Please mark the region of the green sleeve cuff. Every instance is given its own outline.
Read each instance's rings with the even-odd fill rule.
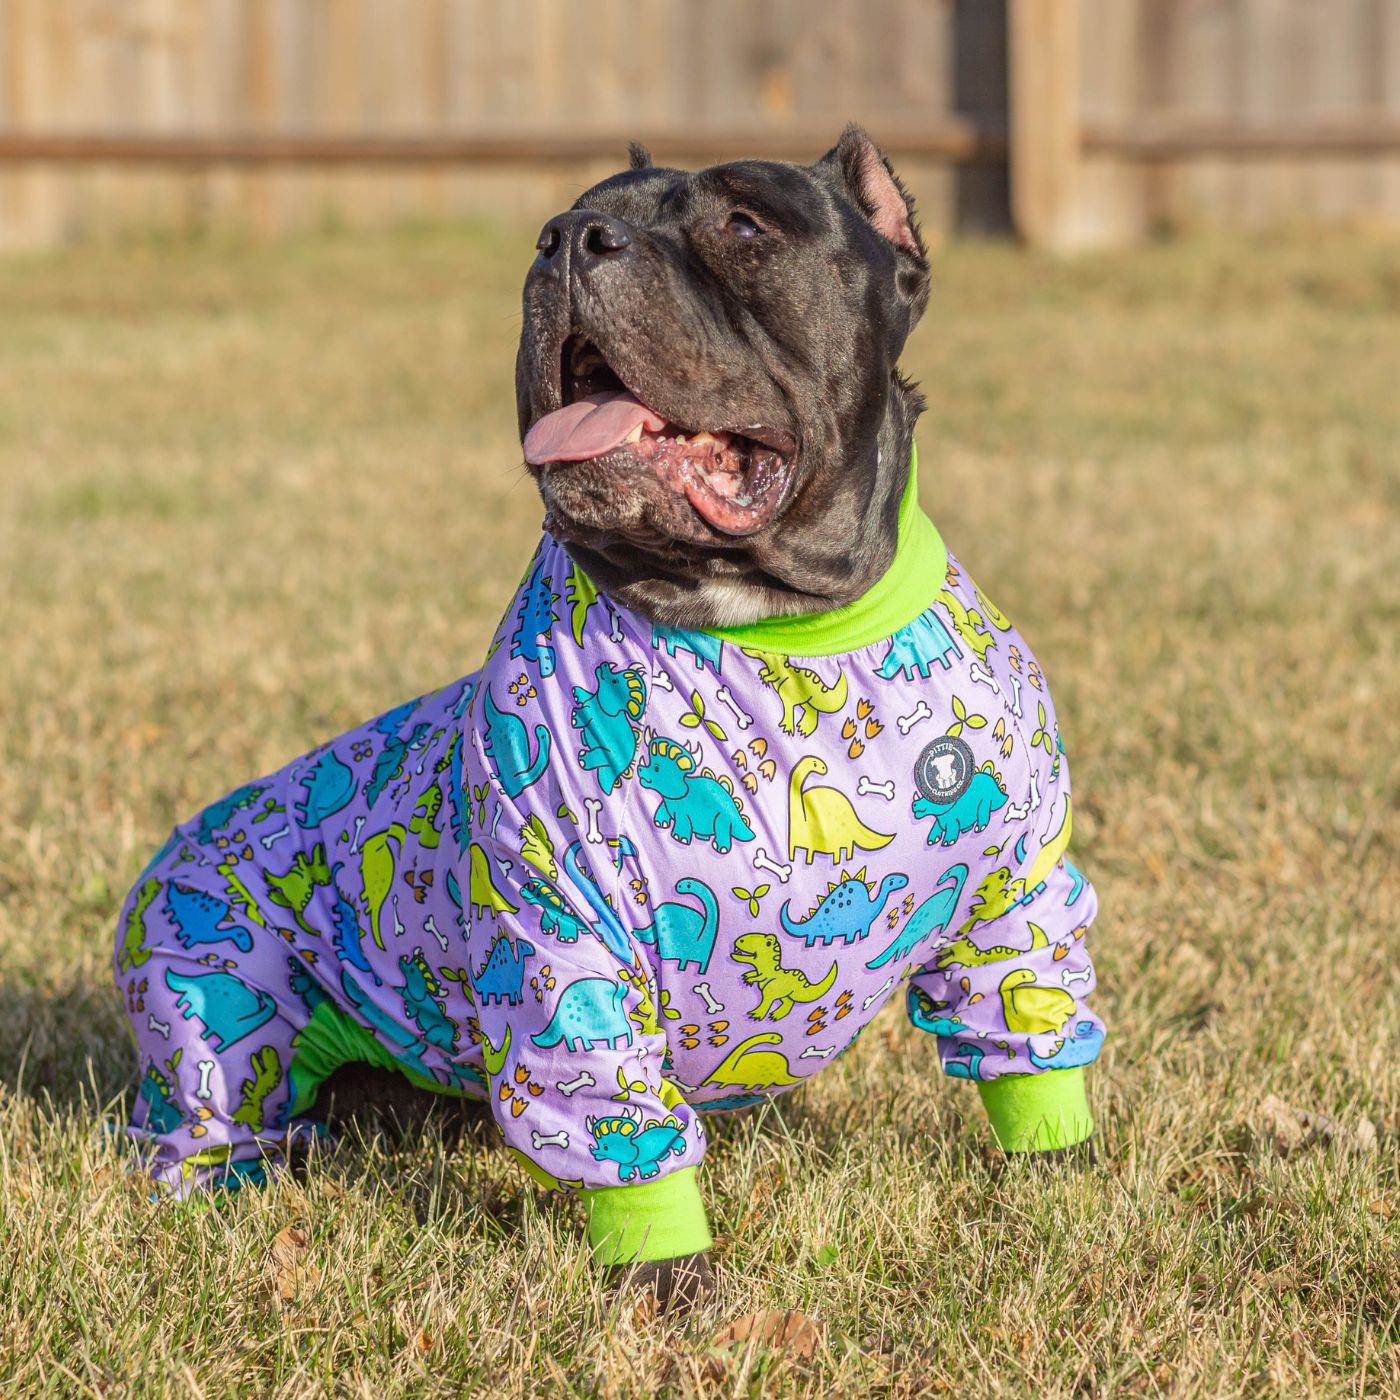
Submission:
[[[658,1260],[703,1253],[713,1244],[699,1187],[696,1167],[688,1167],[653,1181],[580,1191],[588,1221],[588,1236],[597,1262],[604,1266]]]
[[[977,1084],[998,1146],[1009,1152],[1034,1152],[1070,1147],[1091,1137],[1094,1126],[1086,1095],[1083,1067],[1076,1067],[1022,1075],[1005,1075]]]

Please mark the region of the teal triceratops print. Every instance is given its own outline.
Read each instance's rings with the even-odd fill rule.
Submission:
[[[673,838],[686,845],[696,836],[713,843],[715,850],[722,854],[730,850],[735,841],[747,842],[755,838],[730,787],[709,769],[696,771],[701,755],[699,748],[691,749],[665,737],[650,738],[646,763],[637,770],[640,783],[661,797],[653,819],[657,827],[670,829]]]
[[[596,689],[591,692],[579,685],[573,688],[574,707],[571,718],[573,727],[582,731],[584,743],[579,756],[580,766],[595,773],[602,793],[611,794],[623,778],[629,775],[637,745],[647,697],[646,684],[641,668],[634,666],[620,669],[604,661],[595,670]]]
[[[685,1151],[682,1125],[677,1118],[668,1114],[662,1120],[644,1119],[638,1110],[624,1108],[618,1115],[601,1118],[587,1116],[586,1125],[596,1144],[589,1150],[595,1160],[617,1163],[620,1182],[627,1183],[635,1179],[646,1180],[658,1176],[661,1162],[670,1155],[682,1155]]]

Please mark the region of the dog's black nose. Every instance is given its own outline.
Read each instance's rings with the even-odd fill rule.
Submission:
[[[544,262],[551,262],[566,245],[576,267],[584,268],[624,252],[631,244],[631,233],[623,222],[611,216],[594,211],[582,210],[559,215],[544,225],[536,245]]]

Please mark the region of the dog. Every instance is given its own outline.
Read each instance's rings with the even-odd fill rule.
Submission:
[[[523,453],[544,505],[544,534],[478,671],[399,707],[234,791],[178,826],[136,882],[119,918],[114,969],[143,1061],[131,1130],[156,1181],[177,1194],[260,1181],[303,1127],[329,1074],[348,1064],[390,1070],[425,1089],[487,1101],[509,1147],[537,1182],[582,1193],[599,1264],[683,1298],[707,1288],[709,1235],[696,1172],[705,1150],[703,1113],[738,1109],[794,1087],[838,1057],[897,992],[953,1077],[979,1083],[996,1138],[1007,1150],[1064,1152],[1092,1134],[1082,1075],[1104,1040],[1084,936],[1096,913],[1094,890],[1066,856],[1073,812],[1054,705],[1030,647],[972,579],[919,506],[913,433],[923,402],[898,360],[928,301],[929,263],[911,200],[871,137],[854,126],[813,166],[749,159],[691,172],[655,165],[645,150],[544,226],[524,289],[516,394]]]

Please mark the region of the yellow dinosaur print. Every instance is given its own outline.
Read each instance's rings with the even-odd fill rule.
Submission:
[[[875,832],[862,823],[848,798],[836,788],[824,786],[803,787],[808,776],[827,774],[827,765],[821,758],[809,755],[799,760],[793,769],[789,784],[789,827],[788,860],[792,861],[799,850],[805,852],[805,863],[810,865],[816,853],[828,855],[837,864],[854,859],[854,850],[876,851],[894,839],[894,835]]]

